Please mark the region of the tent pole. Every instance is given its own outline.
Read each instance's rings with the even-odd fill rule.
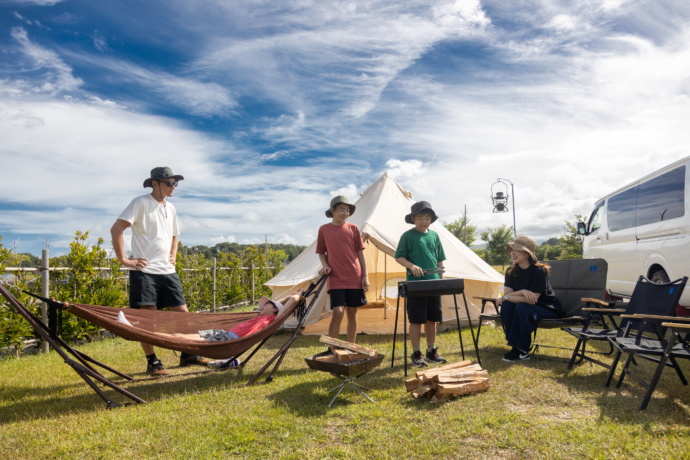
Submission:
[[[385,253],[383,254],[384,258],[384,290],[387,290],[387,280],[388,282],[387,273],[387,258]],[[387,318],[387,308],[386,297],[385,293],[383,297],[384,315],[384,320],[388,319]],[[387,294],[387,291],[383,291],[386,292]]]

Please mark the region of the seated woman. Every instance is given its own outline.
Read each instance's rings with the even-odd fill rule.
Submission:
[[[536,243],[529,237],[522,235],[517,237],[514,241],[507,244],[506,249],[513,262],[505,274],[504,290],[505,295],[498,300],[502,304],[500,312],[502,323],[504,327],[508,344],[513,348],[503,357],[503,361],[511,362],[525,360],[530,358],[531,341],[532,334],[537,328],[537,322],[541,319],[553,319],[563,317],[564,312],[548,280],[550,265],[537,262],[536,251]]]

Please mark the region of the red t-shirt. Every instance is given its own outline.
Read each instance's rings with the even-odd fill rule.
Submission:
[[[316,254],[326,254],[331,271],[328,278],[328,289],[362,289],[362,269],[359,262],[358,252],[364,249],[364,245],[358,227],[354,224],[346,222],[342,225],[335,225],[331,223],[323,225],[319,228],[316,249]]]
[[[276,315],[262,315],[257,317],[239,324],[233,328],[228,330],[236,334],[237,336],[242,337],[259,331],[270,324],[276,319]]]

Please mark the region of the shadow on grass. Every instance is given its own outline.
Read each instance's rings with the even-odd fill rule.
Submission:
[[[106,402],[83,381],[67,385],[54,385],[31,389],[24,387],[4,387],[0,399],[0,424],[10,423],[18,419],[27,420],[39,418],[54,417],[76,412],[97,411],[107,407]],[[169,377],[152,379],[144,373],[131,375],[137,380],[129,382],[110,380],[115,384],[147,402],[151,402],[177,396],[186,392],[201,392],[227,389],[228,386],[241,386],[250,378],[236,370],[208,372],[203,374],[173,375]],[[121,405],[137,404],[131,399],[106,385],[97,383],[98,387],[114,402]]]
[[[690,388],[683,385],[672,369],[666,369],[657,386],[648,406],[644,411],[640,411],[639,407],[647,390],[629,377],[624,380],[621,388],[616,388],[620,366],[609,387],[604,386],[610,371],[603,367],[597,366],[597,372],[589,374],[565,371],[554,380],[567,386],[572,393],[581,393],[583,398],[591,399],[593,394],[597,395],[595,400],[600,410],[600,419],[613,419],[620,423],[630,423],[634,424],[654,422],[666,425],[687,424],[690,419]],[[638,363],[637,371],[648,381],[657,365],[643,361]]]
[[[0,393],[0,425],[17,421],[50,418],[72,413],[94,412],[107,408],[106,402],[83,381],[80,380],[66,385],[54,385],[31,388],[5,385]],[[258,361],[248,368],[243,367],[225,370],[207,370],[202,368],[196,373],[187,368],[169,368],[169,377],[151,378],[144,372],[130,374],[134,381],[121,380],[118,376],[103,373],[111,382],[148,403],[159,401],[189,393],[210,393],[215,391],[238,390],[245,387],[266,362]],[[135,401],[103,384],[95,382],[107,397],[120,406],[138,405]],[[306,367],[301,369],[287,369],[279,368],[274,376],[274,380],[306,372]],[[263,385],[274,367],[270,366],[255,383]]]
[[[333,402],[333,406],[329,409],[328,405],[338,391],[329,391],[343,383],[343,379],[327,372],[312,370],[308,372],[313,375],[312,381],[297,384],[271,394],[268,399],[287,407],[295,413],[303,417],[316,417],[326,414],[329,410],[352,404],[376,404],[376,392],[388,392],[394,389],[404,389],[402,378],[402,367],[386,367],[382,365],[374,370],[357,378],[352,382],[362,387],[362,391],[374,400],[372,403],[347,385]]]

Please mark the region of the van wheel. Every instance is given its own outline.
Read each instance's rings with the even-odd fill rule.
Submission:
[[[670,279],[668,275],[665,271],[666,270],[660,269],[662,270],[658,270],[652,274],[651,281],[658,284],[669,283]]]

